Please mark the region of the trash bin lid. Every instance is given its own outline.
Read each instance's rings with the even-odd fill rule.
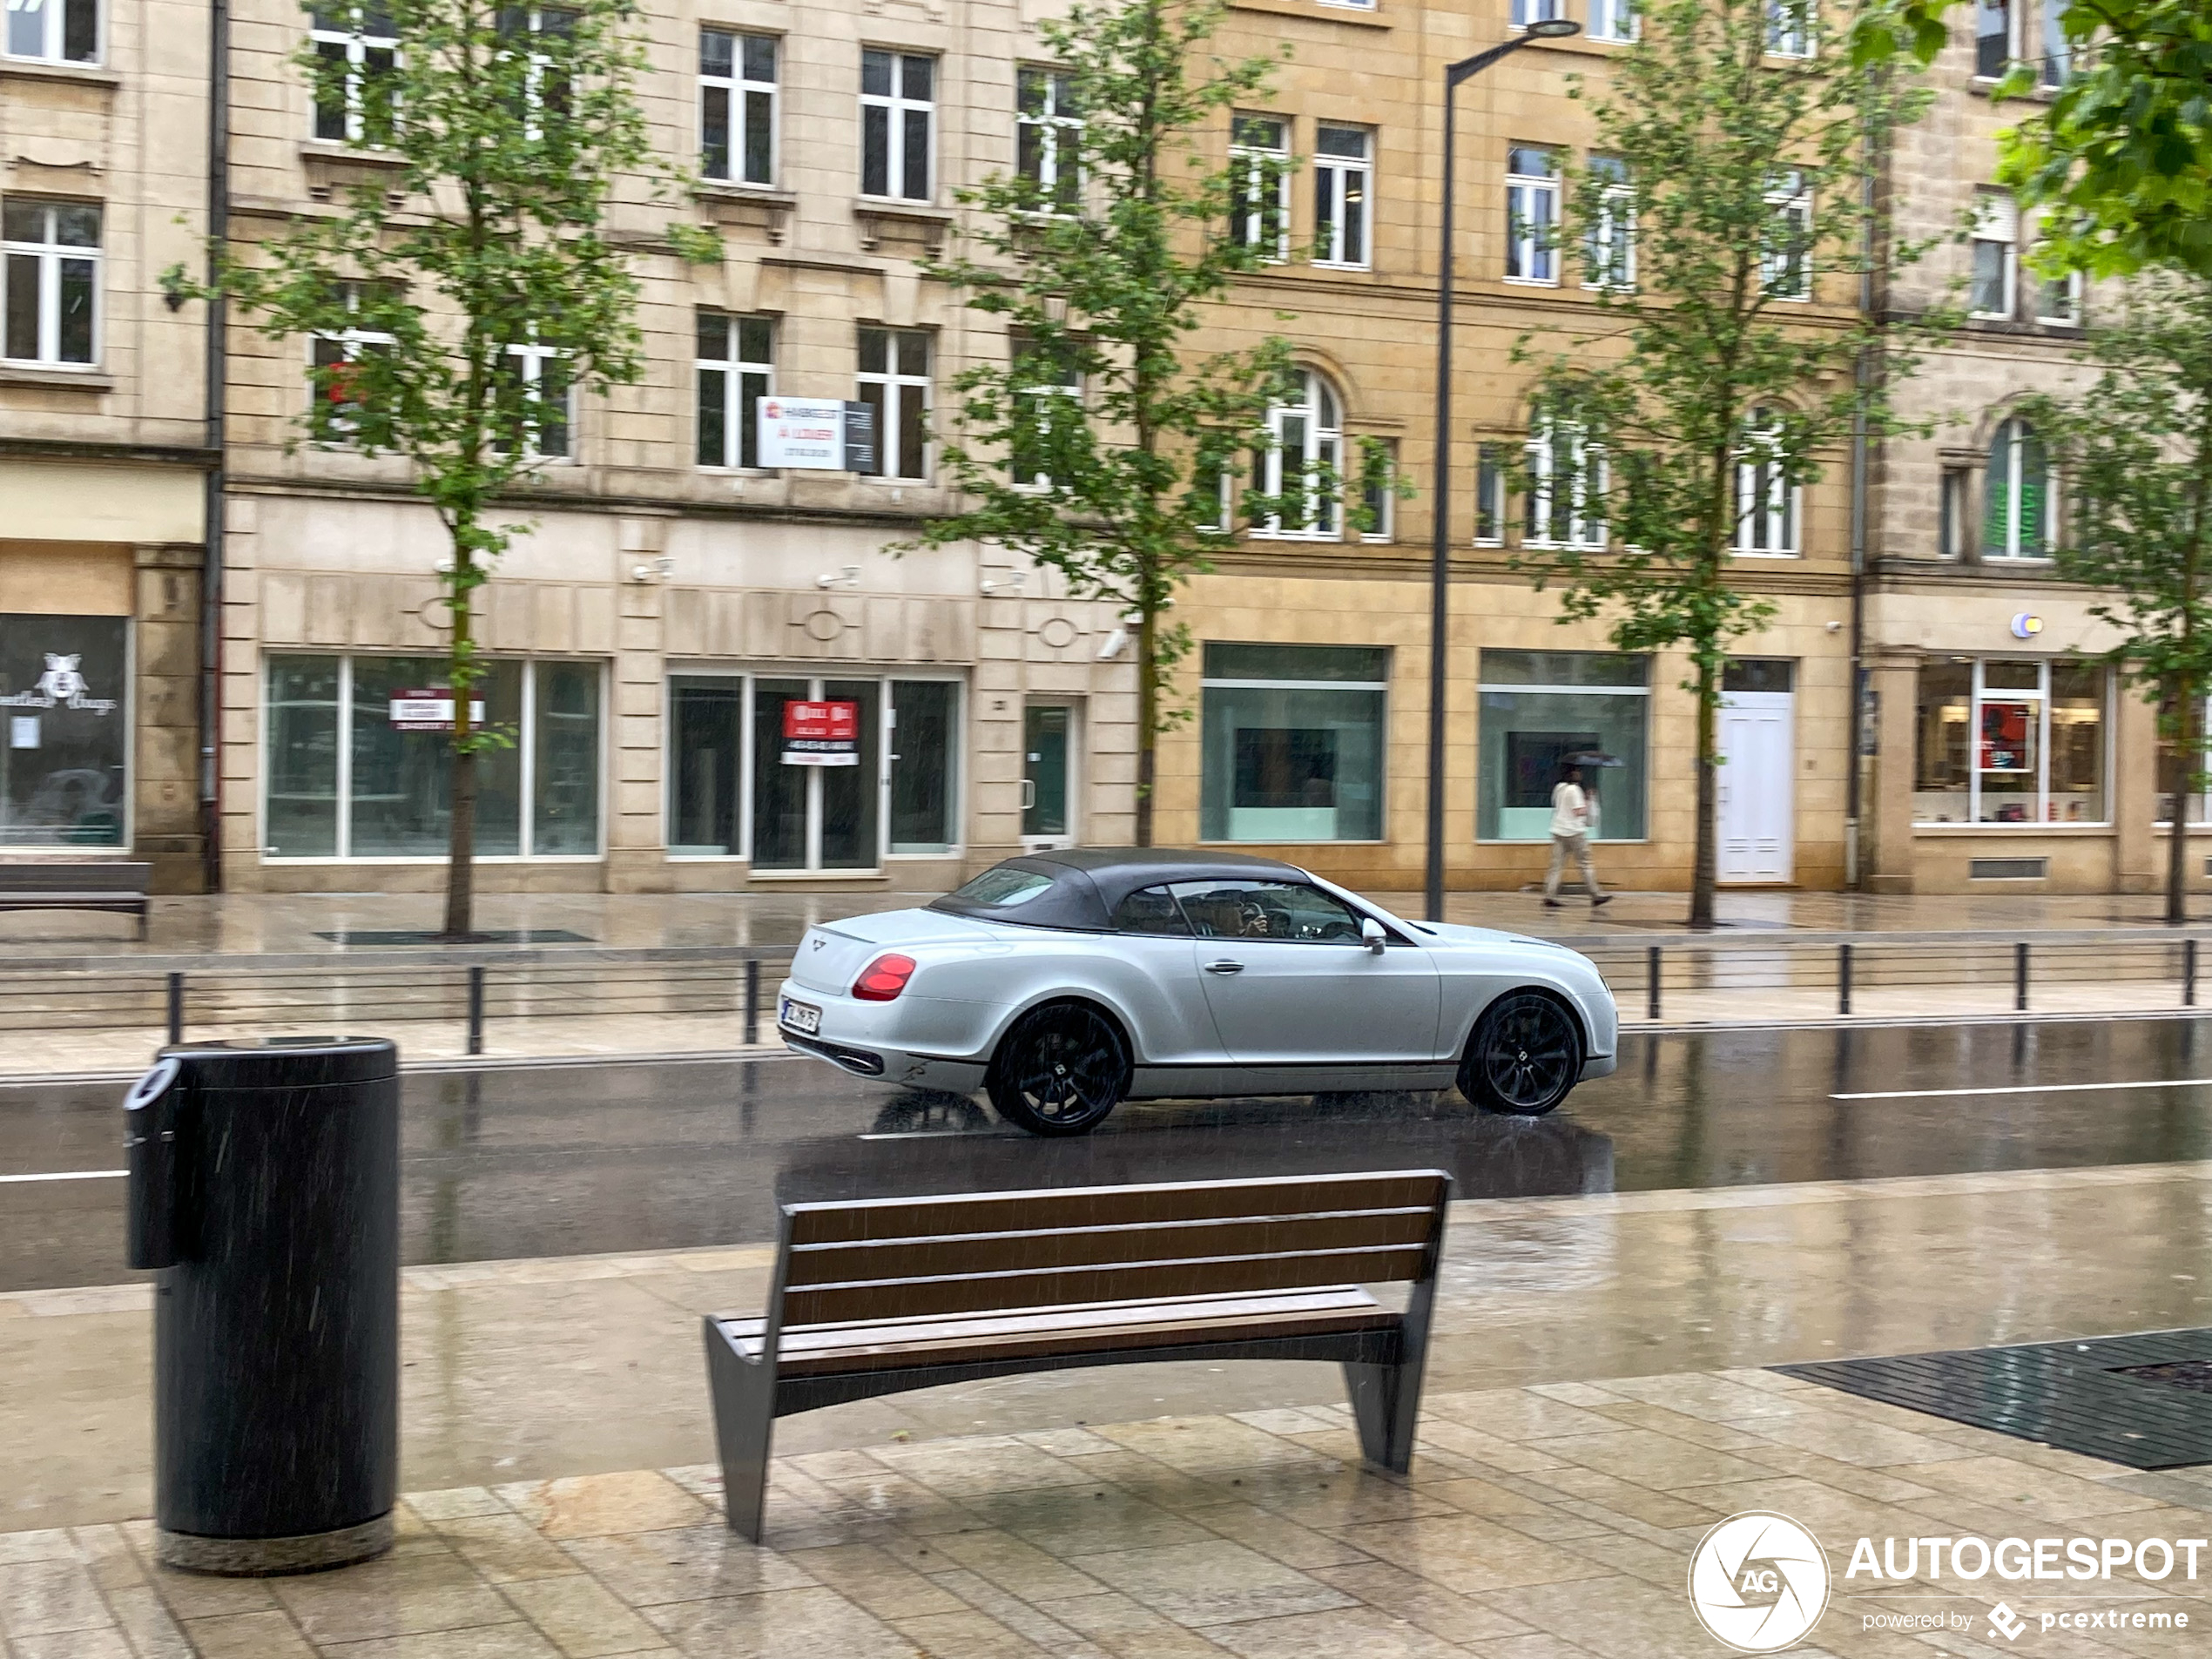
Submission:
[[[163,1048],[158,1057],[175,1057],[181,1064],[187,1087],[233,1089],[285,1089],[371,1082],[396,1076],[398,1049],[394,1040],[381,1037],[340,1035],[302,1035],[237,1039],[184,1043]]]

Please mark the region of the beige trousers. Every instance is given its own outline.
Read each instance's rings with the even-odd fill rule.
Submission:
[[[1544,886],[1544,896],[1548,900],[1556,900],[1567,860],[1571,857],[1578,866],[1582,883],[1591,899],[1602,897],[1586,834],[1569,836],[1554,835],[1551,840],[1549,859]]]

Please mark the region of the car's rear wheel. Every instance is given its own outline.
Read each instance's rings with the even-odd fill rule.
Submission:
[[[1480,1108],[1516,1116],[1542,1116],[1563,1103],[1579,1078],[1584,1062],[1581,1034],[1575,1018],[1556,998],[1536,990],[1508,992],[1492,1003],[1479,1021],[1459,1071],[1458,1087],[1470,1103]]]
[[[1020,1018],[1001,1044],[986,1078],[986,1090],[1001,1118],[1035,1135],[1057,1136],[1085,1134],[1104,1119],[1126,1093],[1131,1064],[1120,1030],[1097,1009],[1081,1004],[1060,1004],[1035,1009]]]

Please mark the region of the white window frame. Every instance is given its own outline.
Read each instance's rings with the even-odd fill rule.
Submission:
[[[311,17],[310,38],[318,49],[327,45],[343,46],[346,64],[343,135],[313,133],[319,142],[362,145],[366,141],[364,93],[367,84],[368,54],[376,51],[388,51],[394,73],[401,62],[401,46],[397,35],[368,34],[365,25],[371,10],[370,4],[332,5],[330,10],[349,17],[350,26],[339,29]],[[321,110],[313,94],[320,86],[310,89],[310,131],[319,128]]]
[[[1305,520],[1291,526],[1274,517],[1253,523],[1250,533],[1255,538],[1306,541],[1342,540],[1344,469],[1344,401],[1333,384],[1316,368],[1298,369],[1299,392],[1298,401],[1272,403],[1268,413],[1269,445],[1255,454],[1255,491],[1267,496],[1289,496],[1298,480],[1308,481]],[[1326,499],[1312,482],[1325,467],[1335,474],[1335,499]],[[1296,475],[1286,483],[1286,459],[1294,447]],[[1295,428],[1296,446],[1287,442]]]
[[[1510,29],[1514,31],[1523,30],[1534,23],[1555,20],[1562,16],[1561,0],[1511,0]]]
[[[1965,822],[1914,819],[1914,827],[1969,828],[1978,832],[2015,834],[2046,833],[2056,826],[2050,821],[2051,689],[2052,658],[1996,655],[1973,658],[1966,735],[1967,806]],[[1983,705],[1986,703],[2033,703],[2037,707],[2035,818],[2020,823],[1984,822],[1980,817],[1982,793],[1979,748]],[[2065,827],[2109,827],[2112,823],[2114,747],[2113,725],[2113,676],[2107,670],[2104,678],[2104,705],[2101,714],[2102,777],[2098,784],[2105,816],[2096,820],[2068,820]],[[2036,689],[1986,688],[1985,670],[1990,661],[2022,662],[2031,660],[2040,663]]]
[[[1972,37],[1973,78],[1978,84],[1989,84],[2001,79],[2020,56],[2021,31],[2026,0],[1975,0],[1968,17],[1974,27]],[[2005,60],[1993,74],[1986,71],[1981,63],[1981,42],[1998,37],[1999,30],[1986,30],[1980,26],[1985,18],[1994,16],[2001,8],[2005,21],[2001,33],[2005,44]]]
[[[1976,195],[1970,246],[1970,316],[1977,320],[2012,321],[2018,311],[2019,239],[2019,214],[2016,202],[2008,193],[1984,191]],[[1981,304],[1981,267],[1985,248],[1993,249],[1998,264],[1999,303],[1993,307]]]
[[[1602,551],[1609,545],[1610,536],[1603,506],[1609,489],[1609,462],[1602,445],[1590,442],[1573,426],[1541,418],[1534,423],[1526,447],[1530,481],[1522,537],[1523,546]],[[1563,484],[1568,495],[1565,537],[1552,536],[1555,496]]]
[[[1053,205],[1033,210],[1055,217],[1070,216],[1080,210],[1082,185],[1081,147],[1084,122],[1074,107],[1073,78],[1067,71],[1040,65],[1020,65],[1016,72],[1016,171],[1035,186],[1041,199]],[[1037,166],[1033,173],[1024,163],[1032,135]],[[1071,152],[1075,159],[1063,179],[1062,155]],[[1042,92],[1041,101],[1032,105],[1031,91]]]
[[[1736,468],[1737,514],[1730,544],[1734,557],[1795,558],[1803,556],[1803,502],[1801,487],[1787,480],[1773,452],[1772,435],[1777,428],[1765,409],[1755,410]]]
[[[260,777],[255,791],[256,845],[264,863],[290,867],[367,864],[439,866],[448,862],[444,855],[373,853],[356,855],[351,852],[354,664],[361,659],[390,656],[422,656],[418,652],[343,652],[289,648],[265,651],[260,669],[257,706],[262,712]],[[521,715],[516,730],[519,806],[518,853],[479,854],[476,861],[488,864],[548,863],[585,864],[606,859],[612,809],[609,660],[591,656],[533,655],[516,657],[501,654],[483,660],[521,663]],[[281,657],[334,659],[339,663],[334,854],[284,857],[268,852],[267,805],[277,722],[268,717],[271,659]],[[533,851],[536,823],[536,697],[538,665],[550,663],[590,664],[599,675],[597,795],[597,847],[588,853],[537,853]]]
[[[1584,251],[1584,288],[1623,293],[1634,290],[1636,281],[1635,244],[1636,219],[1635,187],[1623,162],[1616,158],[1592,157],[1590,186],[1599,193]],[[1618,176],[1600,183],[1595,174],[1607,165],[1620,170]]]
[[[1507,516],[1509,501],[1503,454],[1504,445],[1487,441],[1477,444],[1474,535],[1474,546],[1489,548],[1507,545]],[[1491,528],[1486,535],[1482,527],[1487,517]]]
[[[942,59],[933,53],[864,46],[860,103],[862,112],[861,195],[870,199],[925,203],[934,200],[936,185],[939,107]],[[867,111],[882,110],[887,153],[884,158],[885,191],[880,194],[867,191]],[[910,114],[921,112],[926,124],[925,167],[928,174],[917,192],[906,176],[906,136]],[[871,57],[885,58],[890,64],[892,91],[887,95],[866,91],[867,64]],[[928,64],[930,93],[927,98],[914,98],[905,91],[908,64],[918,61]]]
[[[318,347],[335,344],[339,354],[333,361],[348,363],[359,361],[365,347],[395,346],[395,337],[388,331],[349,326],[341,330],[319,332],[308,337],[309,395],[311,401],[318,395],[311,372],[317,367],[316,355]],[[323,424],[314,441],[322,447],[345,447],[354,428],[354,417],[339,412],[347,406],[335,404],[323,419]],[[348,313],[359,312],[362,283],[345,279],[337,284]],[[310,414],[311,430],[314,424],[314,415]]]
[[[2054,90],[2065,85],[2073,75],[2074,48],[2062,26],[2062,20],[2070,7],[2070,0],[2040,0],[2042,51],[2039,54],[2038,79],[2042,88]]]
[[[1082,405],[1083,382],[1080,369],[1070,366],[1065,369],[1067,378],[1058,381],[1035,381],[1016,387],[1013,393],[1017,401],[1034,401],[1040,413],[1039,425],[1049,428],[1052,421],[1044,412],[1054,406],[1046,400],[1065,401],[1080,414]],[[1054,488],[1055,480],[1042,471],[1025,477],[1015,473],[1013,457],[1009,456],[1009,475],[1014,487],[1044,493]],[[1029,343],[1018,338],[1009,341],[1009,350],[1018,362]]]
[[[761,880],[819,879],[825,876],[865,876],[895,863],[957,859],[964,853],[968,817],[970,690],[965,674],[921,665],[889,668],[854,664],[849,671],[824,673],[821,663],[741,669],[671,659],[662,678],[662,809],[671,824],[678,778],[672,678],[736,680],[742,685],[738,752],[738,848],[735,853],[669,854],[671,863],[753,863],[754,793],[757,684],[763,679],[806,681],[810,699],[824,700],[827,682],[873,681],[878,685],[877,863],[867,868],[826,868],[821,863],[822,808],[820,779],[823,768],[809,767],[806,865],[759,872]],[[950,684],[955,690],[949,764],[953,773],[950,809],[954,840],[946,852],[899,853],[890,850],[893,767],[898,760],[893,685],[905,681]]]
[[[104,59],[105,8],[99,0],[32,0],[26,5],[20,0],[6,0],[10,24],[0,28],[0,56],[10,61],[98,66]],[[67,13],[81,5],[93,12],[93,45],[89,55],[71,57],[66,51]],[[43,17],[43,41],[38,50],[23,53],[9,47],[13,19],[35,7]]]
[[[758,31],[704,27],[700,31],[699,105],[701,172],[704,177],[717,182],[772,189],[780,161],[780,99],[779,84],[782,66],[782,37]],[[726,163],[722,172],[714,172],[707,160],[705,145],[707,98],[717,91],[725,98]],[[756,99],[765,103],[769,153],[765,173],[757,178],[745,170],[749,153],[746,137]],[[705,67],[705,45],[709,36],[727,38],[731,44],[731,73],[725,76],[709,73]],[[748,42],[766,42],[771,54],[770,78],[764,81],[749,74],[746,61]]]
[[[2036,321],[2045,327],[2079,329],[2083,326],[2082,312],[2084,285],[2082,273],[2074,269],[2055,280],[2041,280],[2037,284]],[[2054,292],[2063,294],[2067,310],[2061,314],[2052,310],[2048,301]]]
[[[1371,439],[1367,444],[1359,446],[1357,484],[1361,496],[1361,511],[1373,510],[1373,527],[1359,531],[1359,539],[1366,543],[1388,544],[1396,540],[1395,516],[1399,459],[1396,440]],[[1370,458],[1379,455],[1379,502],[1370,500]]]
[[[533,405],[543,403],[542,389],[548,364],[566,360],[567,352],[538,343],[534,338],[509,344],[504,348],[506,357],[519,365],[518,380],[524,390],[524,401]],[[572,380],[562,388],[563,448],[557,451],[543,450],[539,446],[540,424],[533,419],[525,455],[531,462],[574,462],[577,447],[576,387]]]
[[[104,353],[105,215],[103,203],[39,198],[11,193],[0,200],[17,207],[30,205],[41,213],[44,233],[38,242],[0,239],[0,300],[4,300],[20,261],[32,260],[37,272],[38,335],[35,356],[3,358],[10,362],[66,372],[94,372],[100,367]],[[92,308],[90,356],[81,360],[63,357],[61,342],[63,266],[73,263],[89,264]],[[91,208],[98,217],[98,241],[88,247],[58,241],[56,215],[64,208]],[[4,337],[0,335],[0,350],[4,350]]]
[[[1811,259],[1813,233],[1813,202],[1811,187],[1802,169],[1781,169],[1770,181],[1764,198],[1773,221],[1786,225],[1795,220],[1796,250],[1773,246],[1761,252],[1761,278],[1766,297],[1782,302],[1809,303],[1812,296]],[[1797,280],[1793,291],[1776,286],[1795,264]]]
[[[875,436],[878,471],[863,475],[893,486],[925,484],[933,475],[934,440],[925,439],[917,472],[900,471],[910,457],[894,454],[904,426],[901,417],[907,392],[919,388],[926,430],[929,413],[933,410],[936,341],[927,330],[894,328],[873,324],[861,326],[861,334],[879,333],[885,336],[885,368],[881,372],[855,368],[858,387],[880,386],[883,416]],[[924,371],[918,375],[900,370],[900,341],[917,336],[924,341]]]
[[[1265,263],[1285,263],[1289,259],[1291,125],[1286,117],[1240,113],[1232,116],[1231,152],[1232,171],[1238,161],[1244,162],[1245,176],[1232,204],[1230,235],[1237,245],[1261,248]],[[1271,128],[1274,142],[1255,142],[1255,134]],[[1270,216],[1274,219],[1273,250],[1266,252]]]
[[[1979,550],[1981,559],[2022,564],[2048,563],[2053,558],[2059,523],[2055,472],[2046,452],[2041,553],[2020,552],[2021,543],[2020,499],[2024,485],[2025,439],[2033,430],[2016,415],[2006,417],[1992,434],[1993,449],[1998,435],[2009,429],[2013,436],[2006,447],[2006,473],[2001,480],[1991,475],[1985,458],[1981,528],[1986,533],[1990,491],[2001,489],[2005,492],[2007,546],[1994,550],[1985,543]]]
[[[1589,0],[1589,38],[1621,44],[1632,44],[1641,37],[1641,19],[1637,0]]]
[[[1558,286],[1560,211],[1561,203],[1559,150],[1549,145],[1509,145],[1506,179],[1507,251],[1505,281],[1513,284],[1554,287]],[[1538,174],[1514,171],[1518,158],[1531,152],[1546,156],[1551,166],[1548,174]],[[1541,216],[1535,211],[1541,205]]]
[[[718,359],[707,357],[698,350],[696,314],[694,320],[694,419],[703,423],[703,403],[698,394],[704,377],[711,373],[721,376],[725,412],[723,459],[714,462],[698,458],[698,444],[694,443],[695,463],[703,469],[757,471],[758,419],[753,396],[772,396],[775,393],[775,321],[770,317],[701,307],[703,313],[722,316],[726,323],[727,354]],[[766,357],[757,361],[745,357],[742,323],[763,323],[769,332]],[[753,441],[757,460],[751,464],[743,460],[748,437]],[[748,380],[760,381],[759,392],[748,396],[745,389]]]
[[[1316,245],[1312,265],[1324,268],[1368,270],[1372,264],[1372,200],[1374,134],[1372,129],[1338,123],[1321,123],[1317,130],[1312,165],[1315,179]],[[1326,152],[1323,145],[1332,133],[1357,137],[1361,146],[1359,157]]]
[[[1817,0],[1768,0],[1768,56],[1797,59],[1811,57],[1814,51],[1814,30],[1817,23]]]

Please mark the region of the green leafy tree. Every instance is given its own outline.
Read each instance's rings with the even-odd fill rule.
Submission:
[[[1268,411],[1292,374],[1289,345],[1274,337],[1242,350],[1191,354],[1188,341],[1239,276],[1288,253],[1278,205],[1289,158],[1236,122],[1233,111],[1264,96],[1276,60],[1222,61],[1211,46],[1225,7],[1217,0],[1129,0],[1123,4],[1082,4],[1037,26],[1052,69],[1022,71],[1024,138],[1018,171],[960,193],[975,212],[968,250],[931,269],[961,289],[970,309],[1002,320],[1011,345],[1005,358],[963,372],[942,449],[944,466],[970,505],[927,524],[918,545],[981,540],[1061,572],[1074,596],[1112,603],[1131,625],[1138,685],[1137,842],[1152,842],[1157,736],[1186,711],[1169,707],[1167,681],[1190,645],[1186,628],[1168,620],[1178,588],[1235,538],[1228,504],[1236,482],[1268,462]],[[1338,509],[1336,469],[1324,465],[1243,492],[1240,511],[1251,522],[1305,525],[1330,520]],[[1233,131],[1226,160],[1206,156],[1226,119]]]
[[[1775,607],[1740,583],[1737,552],[1795,550],[1797,491],[1820,475],[1820,458],[1860,428],[1880,433],[1895,424],[1886,388],[1908,369],[1917,329],[1808,308],[1809,300],[1851,298],[1878,253],[1893,269],[1921,251],[1893,238],[1871,182],[1889,136],[1920,108],[1902,30],[1869,36],[1857,10],[1778,8],[1768,0],[1659,0],[1642,12],[1641,41],[1615,59],[1608,84],[1578,83],[1597,128],[1593,162],[1571,183],[1563,251],[1595,287],[1594,327],[1546,356],[1524,340],[1518,354],[1536,362],[1537,440],[1517,472],[1530,513],[1520,565],[1561,594],[1562,621],[1602,619],[1622,651],[1687,651],[1696,705],[1696,829],[1689,925],[1712,925],[1716,867],[1716,729],[1724,666],[1731,644],[1764,627]]]
[[[440,563],[454,709],[446,936],[471,934],[478,756],[515,735],[472,718],[472,691],[485,676],[476,636],[475,596],[498,558],[529,526],[501,513],[499,502],[568,444],[571,393],[637,381],[644,369],[633,253],[610,234],[610,211],[623,182],[673,178],[655,161],[635,82],[644,64],[634,0],[571,0],[532,9],[481,0],[374,0],[363,9],[398,47],[324,54],[305,46],[294,60],[314,84],[320,132],[380,155],[368,181],[344,190],[330,212],[302,214],[215,252],[212,288],[167,273],[172,293],[226,297],[268,338],[314,340],[313,405],[301,421],[306,441],[401,457],[447,532],[447,556]],[[670,245],[691,258],[719,258],[706,232],[671,226]]]
[[[2021,414],[2045,438],[2065,484],[2067,529],[2054,552],[2059,573],[2109,594],[2090,608],[2121,637],[2109,658],[2132,682],[2153,689],[2171,753],[2175,827],[2169,842],[2166,920],[2177,924],[2187,919],[2187,801],[2204,786],[2204,700],[2212,691],[2212,280],[2168,272],[2147,274],[2135,282],[2113,320],[2092,328],[2081,356],[2101,371],[2094,383],[2076,397],[2040,396],[2021,405]]]

